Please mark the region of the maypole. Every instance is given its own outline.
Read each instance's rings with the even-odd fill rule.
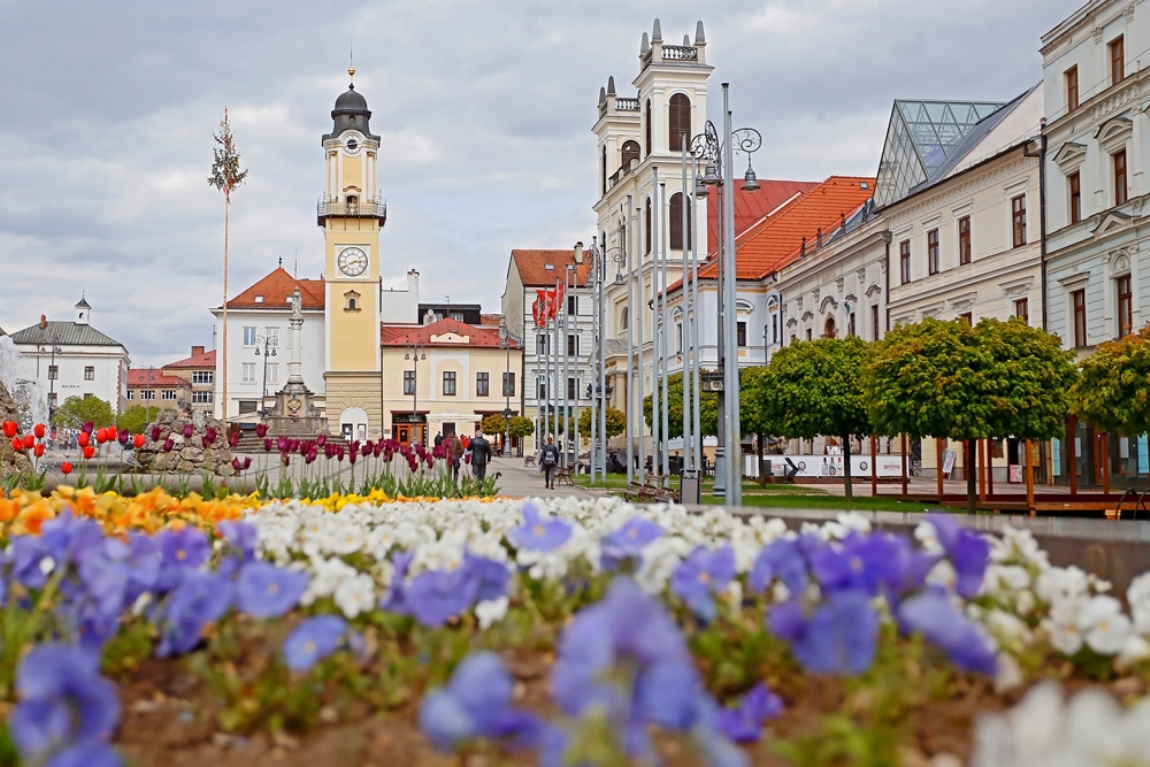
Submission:
[[[240,169],[240,157],[235,148],[234,136],[230,125],[226,107],[218,132],[212,135],[217,145],[214,149],[214,158],[208,183],[223,193],[225,201],[225,226],[222,317],[223,326],[222,339],[222,397],[221,420],[227,424],[228,380],[227,362],[228,340],[227,305],[228,296],[230,199],[231,193],[245,181],[248,171]]]

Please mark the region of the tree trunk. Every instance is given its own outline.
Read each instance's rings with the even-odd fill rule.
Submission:
[[[760,487],[766,487],[767,479],[764,469],[763,435],[760,433],[756,433],[758,469],[758,483]]]
[[[964,460],[966,472],[967,486],[967,513],[972,515],[977,513],[977,474],[975,441],[969,439],[964,441],[965,456]]]
[[[853,499],[852,479],[850,435],[844,435],[843,441],[844,445],[844,490],[845,498],[849,501]]]

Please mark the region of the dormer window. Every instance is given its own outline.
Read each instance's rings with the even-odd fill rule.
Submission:
[[[549,263],[544,265],[545,270],[549,271],[553,271],[555,270],[555,266]]]
[[[264,302],[264,296],[262,295],[256,295],[254,298],[254,303],[255,303],[259,304]]]

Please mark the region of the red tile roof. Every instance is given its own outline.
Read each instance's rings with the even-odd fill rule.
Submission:
[[[758,280],[798,258],[803,238],[813,244],[820,228],[824,234],[829,234],[840,225],[842,215],[849,215],[873,195],[874,179],[863,177],[832,176],[813,190],[792,201],[768,219],[754,227],[741,238],[736,238],[736,268],[737,280]],[[712,258],[700,270],[700,278],[715,279],[718,263]]]
[[[458,335],[469,337],[468,347],[498,348],[500,344],[498,329],[486,326],[476,326],[467,324],[452,318],[445,318],[429,325],[391,325],[381,324],[381,347],[402,347],[409,343],[417,343],[428,346],[449,347],[457,347],[461,345],[457,343],[432,342],[432,336],[442,336],[453,332]],[[510,336],[508,341],[511,348],[518,348],[519,344]]]
[[[163,366],[165,369],[182,368],[210,368],[214,369],[216,365],[216,351],[212,350],[204,353],[192,356]]]
[[[127,370],[126,382],[128,386],[167,386],[186,387],[191,385],[186,379],[177,376],[165,375],[158,369],[137,368]]]
[[[574,250],[552,250],[516,249],[511,252],[512,262],[519,273],[523,286],[538,288],[555,286],[557,278],[561,283],[564,279],[567,265],[576,265]],[[577,265],[577,279],[580,285],[585,284],[591,268],[590,260],[585,252],[582,264]],[[549,263],[553,269],[546,268]]]
[[[773,211],[796,196],[812,191],[819,186],[819,182],[808,182],[777,180],[760,180],[761,188],[755,192],[744,192],[741,188],[741,181],[737,176],[735,180],[734,209],[734,224],[736,235],[736,241],[750,228],[761,221]],[[717,250],[718,236],[718,228],[720,223],[719,206],[719,195],[716,188],[712,187],[707,198],[708,244],[712,251]]]
[[[288,306],[288,301],[297,285],[300,289],[303,309],[322,309],[325,305],[325,284],[323,280],[295,279],[283,267],[279,267],[228,302],[229,308],[258,308],[269,307],[282,308]],[[256,302],[257,296],[262,296],[262,301]]]

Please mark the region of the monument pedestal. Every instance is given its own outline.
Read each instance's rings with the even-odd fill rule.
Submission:
[[[281,436],[304,439],[310,439],[322,434],[328,435],[327,419],[320,414],[314,403],[314,395],[303,382],[289,382],[283,389],[276,393],[275,403],[265,419],[268,429],[268,436],[273,437]]]

